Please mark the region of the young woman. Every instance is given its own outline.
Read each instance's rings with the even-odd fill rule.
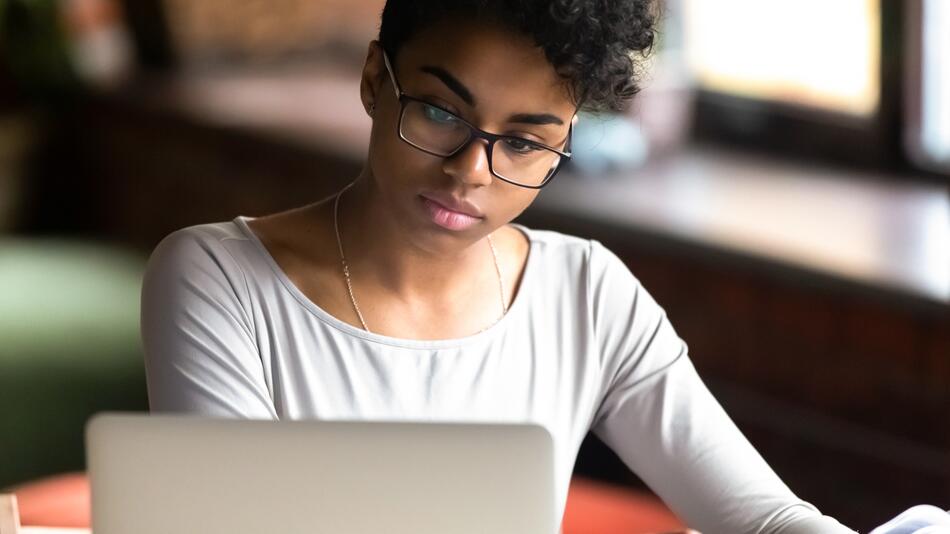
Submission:
[[[361,100],[373,122],[366,165],[352,183],[332,197],[277,214],[188,227],[166,236],[150,258],[142,293],[142,327],[151,409],[232,417],[286,419],[388,419],[537,422],[555,436],[558,499],[563,508],[577,451],[588,430],[593,430],[691,526],[707,533],[848,533],[852,531],[795,496],[759,456],[704,386],[663,310],[617,256],[595,241],[513,224],[570,154],[571,132],[579,110],[620,110],[637,91],[638,58],[651,49],[656,14],[646,1],[389,0],[383,12],[378,41],[370,42],[360,85]]]

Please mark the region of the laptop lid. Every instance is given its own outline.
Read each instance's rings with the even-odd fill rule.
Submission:
[[[553,445],[551,435],[540,425],[414,422],[276,421],[207,418],[193,415],[158,415],[106,413],[94,416],[86,426],[87,465],[92,491],[92,524],[95,534],[244,534],[274,532],[285,534],[471,533],[554,534],[560,519],[555,517]]]

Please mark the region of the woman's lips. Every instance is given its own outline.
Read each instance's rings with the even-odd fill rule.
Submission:
[[[449,209],[434,201],[424,196],[420,196],[431,220],[436,224],[446,229],[458,231],[464,230],[479,222],[481,218],[472,216]]]

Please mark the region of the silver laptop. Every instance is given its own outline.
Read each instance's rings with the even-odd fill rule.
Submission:
[[[160,415],[105,413],[94,416],[86,426],[87,467],[92,490],[92,525],[94,534],[318,534],[437,534],[555,534],[560,518],[555,518],[553,440],[541,425],[503,424],[244,420],[207,418],[191,415]]]

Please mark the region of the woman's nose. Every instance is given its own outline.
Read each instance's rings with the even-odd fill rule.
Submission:
[[[445,158],[443,167],[446,173],[465,183],[473,185],[489,185],[493,178],[490,171],[489,164],[488,146],[487,141],[480,139],[473,139],[457,153],[450,157]]]

